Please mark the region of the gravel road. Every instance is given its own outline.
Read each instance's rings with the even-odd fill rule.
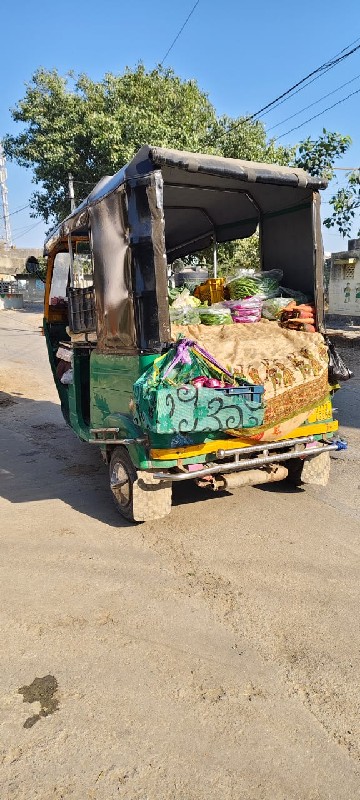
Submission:
[[[188,486],[177,487],[172,515],[165,520],[131,527],[120,520],[109,496],[107,471],[95,450],[81,443],[63,423],[47,362],[44,339],[39,335],[41,316],[33,310],[0,312],[0,416],[1,609],[2,667],[0,677],[0,797],[4,800],[234,800],[356,800],[360,795],[360,728],[359,699],[360,371],[356,349],[350,355],[357,375],[335,398],[350,450],[333,457],[330,487],[295,490],[283,485],[259,488],[247,487],[225,496],[209,495]]]

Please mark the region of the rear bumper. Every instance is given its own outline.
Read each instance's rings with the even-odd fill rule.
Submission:
[[[166,461],[169,469],[169,462],[173,461],[175,466],[180,459],[186,463],[185,459],[191,459],[199,457],[199,461],[206,460],[201,457],[212,455],[220,448],[227,451],[233,450],[234,446],[241,448],[249,452],[249,438],[245,439],[232,437],[231,438],[208,441],[198,444],[193,444],[172,448],[161,448],[150,446],[150,459],[155,462],[162,461]],[[338,430],[339,425],[337,420],[328,419],[323,421],[309,424],[304,424],[286,435],[286,439],[290,444],[298,439],[305,439],[311,436],[318,438],[327,437],[336,433]],[[157,462],[154,466],[158,466]]]
[[[339,450],[337,442],[322,445],[315,440],[313,435],[292,440],[286,440],[243,448],[236,448],[227,451],[221,450],[216,451],[216,461],[206,467],[191,471],[184,469],[176,472],[158,470],[153,472],[154,477],[161,481],[180,482],[216,474],[252,469],[272,464],[278,464],[298,457],[306,459],[311,458],[321,453]],[[232,456],[232,461],[224,461],[225,456]],[[314,443],[314,447],[306,448],[310,443]],[[251,452],[251,458],[248,457]]]

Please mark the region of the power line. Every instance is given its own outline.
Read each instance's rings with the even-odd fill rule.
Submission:
[[[275,142],[282,138],[299,129],[308,123],[317,118],[321,116],[329,110],[330,110],[349,99],[351,97],[359,93],[360,89],[359,89],[346,96],[317,114],[306,120],[304,122],[275,138]]]
[[[14,241],[26,235],[39,225],[42,222],[40,221],[34,225],[30,226],[26,229],[20,233],[19,233],[14,237],[13,238]]]
[[[21,238],[31,231],[43,222],[40,219],[38,222],[31,226],[26,230],[22,233],[17,235],[18,236],[13,237],[13,241],[17,239]]]
[[[352,83],[356,80],[360,78],[360,74],[350,80],[341,85],[335,89],[319,98],[312,103],[302,108],[302,109],[286,118],[267,129],[267,133],[268,132],[280,126],[286,122],[292,119],[301,114],[305,111],[321,102],[323,100],[332,95],[341,89],[348,85]]]
[[[19,213],[29,207],[30,207],[30,203],[28,203],[28,204],[10,213],[10,216],[12,216]]]
[[[29,218],[26,223],[17,227],[14,229],[13,230],[14,234],[20,235],[24,232],[29,228]],[[31,227],[31,222],[30,225]]]
[[[12,216],[18,213],[19,213],[29,207],[30,207],[30,203],[29,203],[23,207],[20,208],[10,213],[9,212],[9,216]],[[1,218],[3,218],[3,215],[0,215]]]
[[[300,90],[297,88],[302,86],[309,79],[316,75],[321,76],[360,49],[360,43],[350,51],[347,49],[360,40],[360,36],[356,40],[346,47],[332,58],[311,72],[295,84],[272,101],[264,106],[256,112],[230,125],[228,129],[219,134],[219,138],[228,134],[242,125],[259,117],[273,108],[280,104],[279,101],[283,101],[283,98],[290,99],[291,95],[297,93],[293,90]]]
[[[339,55],[343,54],[344,53],[351,47],[356,44],[360,41],[360,37],[358,37],[346,46],[333,57],[334,58],[335,58]]]
[[[333,66],[329,66],[320,73],[316,75],[308,81],[301,85],[288,96],[284,97],[285,98],[274,103],[274,105],[263,113],[257,115],[257,119],[260,119],[264,116],[270,113],[283,104],[305,89],[313,83],[321,78],[329,71],[334,68]]]
[[[357,39],[319,67],[311,72],[293,86],[270,103],[252,115],[251,118],[258,116],[277,103],[279,105],[278,101],[286,97],[292,93],[296,94],[298,92],[293,91],[302,85],[310,78],[315,75],[320,77],[348,57],[360,49],[360,43],[350,51],[347,49],[360,40],[360,36]],[[312,82],[310,81],[306,83],[304,88]]]
[[[196,0],[196,1],[186,19],[182,26],[178,32],[170,46],[166,52],[160,63],[160,67],[161,66],[165,63],[164,62],[173,48],[191,17],[200,1],[201,0]]]
[[[286,102],[291,99],[297,94],[302,91],[313,83],[321,78],[337,64],[332,64],[332,60],[330,58],[329,62],[329,66],[325,66],[324,70],[307,81],[305,77],[305,82],[301,85],[288,96],[278,102],[274,101],[274,104],[271,109],[260,114],[260,113],[256,115],[259,119],[277,108]],[[337,60],[337,57],[342,55],[346,51],[360,40],[360,36],[356,39],[332,57]]]
[[[22,233],[26,232],[26,231],[29,226],[29,224],[28,221],[26,225],[23,225],[14,229],[12,229],[13,234],[18,235],[22,235]]]

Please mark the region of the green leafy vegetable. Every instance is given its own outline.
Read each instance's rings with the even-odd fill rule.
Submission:
[[[218,309],[213,307],[209,307],[211,308],[199,309],[201,323],[207,325],[215,325],[232,324],[232,319],[231,314],[229,309],[221,308]]]

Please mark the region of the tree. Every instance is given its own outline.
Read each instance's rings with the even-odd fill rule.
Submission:
[[[337,227],[340,233],[345,237],[351,235],[353,223],[356,216],[357,211],[360,207],[360,170],[358,169],[347,173],[347,185],[336,192],[329,201],[333,209],[332,216],[325,219],[324,223],[328,228],[333,227]],[[360,236],[360,228],[357,235]]]
[[[334,162],[347,152],[351,143],[350,137],[326,131],[316,140],[309,138],[299,144],[298,148],[277,146],[274,140],[268,141],[263,123],[242,117],[233,119],[225,115],[219,118],[206,93],[201,90],[195,80],[183,81],[171,70],[161,67],[148,71],[140,63],[134,70],[127,68],[122,75],[107,74],[97,83],[84,74],[76,77],[72,72],[63,77],[55,70],[38,69],[27,86],[24,96],[12,111],[13,120],[23,125],[20,134],[6,136],[3,143],[8,158],[33,171],[33,178],[36,188],[31,198],[32,216],[39,216],[52,225],[69,214],[68,173],[73,173],[76,203],[80,202],[102,176],[114,173],[127,163],[144,143],[199,152],[208,152],[229,157],[296,165],[314,174],[334,180]],[[332,214],[324,220],[325,225],[338,228],[344,236],[349,234],[360,200],[360,171],[349,174],[345,188],[338,189],[331,198]],[[240,244],[221,248],[222,258],[235,264],[244,257],[247,263],[254,263],[257,245],[255,239],[252,245]]]
[[[77,77],[72,74],[62,77],[57,71],[37,70],[28,85],[24,96],[12,111],[13,119],[24,126],[18,135],[7,135],[4,140],[4,147],[7,157],[16,161],[22,166],[33,170],[34,182],[38,187],[31,198],[32,214],[52,223],[63,219],[69,212],[68,185],[68,172],[73,173],[76,202],[84,198],[99,179],[120,169],[144,143],[199,152],[203,151],[232,157],[288,163],[294,151],[267,142],[264,126],[259,122],[250,122],[243,118],[232,120],[227,117],[218,117],[207,95],[202,92],[194,80],[182,81],[172,70],[160,67],[147,72],[141,63],[134,70],[126,69],[123,75],[106,74],[100,82],[95,82],[85,75]]]
[[[309,137],[300,144],[294,161],[295,165],[304,169],[316,176],[323,177],[330,181],[334,180],[335,175],[334,162],[348,151],[352,143],[351,137],[328,131],[324,128],[322,134],[317,140],[313,140]],[[332,207],[332,215],[322,220],[327,228],[336,227],[344,237],[350,235],[356,212],[360,205],[360,170],[346,172],[347,185],[338,189],[331,197],[329,202]]]

